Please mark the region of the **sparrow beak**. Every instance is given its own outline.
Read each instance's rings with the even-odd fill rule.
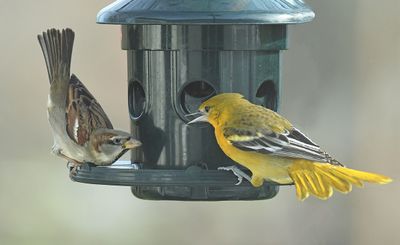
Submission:
[[[201,115],[189,122],[187,123],[190,124],[191,124],[199,122],[208,122],[208,115],[204,112],[198,111],[200,112],[193,113],[188,115],[192,116],[195,115]]]
[[[134,139],[131,139],[127,141],[123,144],[123,148],[126,149],[133,149],[142,145],[143,144],[139,141]]]

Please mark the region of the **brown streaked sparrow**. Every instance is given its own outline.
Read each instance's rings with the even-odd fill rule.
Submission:
[[[142,144],[133,138],[129,133],[113,129],[113,126],[100,105],[84,85],[74,74],[70,75],[70,68],[74,37],[74,32],[70,29],[59,30],[51,29],[38,36],[38,38],[46,63],[50,84],[50,91],[48,99],[48,118],[51,126],[54,139],[54,144],[52,150],[55,154],[68,160],[73,166],[73,173],[76,173],[76,167],[83,163],[92,163],[96,165],[110,165],[120,157],[128,150],[139,146]]]

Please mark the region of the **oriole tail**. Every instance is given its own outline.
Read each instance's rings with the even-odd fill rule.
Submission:
[[[47,68],[50,84],[56,81],[63,81],[68,82],[70,77],[70,66],[73,46],[74,38],[74,32],[68,28],[61,31],[60,30],[52,29],[47,30],[47,32],[43,32],[42,35],[38,35],[38,39],[44,56]]]
[[[380,184],[385,184],[393,181],[388,177],[377,174],[360,171],[340,166],[324,163],[320,163],[304,160],[298,160],[288,168],[289,174],[295,185],[298,199],[303,200],[307,198],[311,193],[318,198],[325,200],[331,196],[334,188],[343,193],[347,193],[351,191],[353,184],[359,187],[363,187],[363,181]]]

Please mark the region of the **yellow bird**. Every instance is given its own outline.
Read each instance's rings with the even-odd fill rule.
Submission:
[[[320,147],[297,129],[286,119],[275,112],[264,107],[253,104],[243,98],[242,94],[232,93],[225,93],[214,96],[203,103],[199,108],[200,116],[189,123],[193,123],[202,121],[209,122],[215,129],[215,135],[218,143],[224,153],[234,161],[249,169],[252,174],[251,178],[236,167],[220,168],[226,170],[232,170],[239,178],[239,184],[244,177],[255,187],[261,186],[266,179],[282,184],[295,184],[298,199],[304,200],[311,194],[321,199],[328,199],[332,194],[334,188],[343,193],[351,192],[352,185],[363,187],[363,181],[374,183],[383,184],[391,182],[390,178],[382,175],[355,170],[346,167],[320,149]]]

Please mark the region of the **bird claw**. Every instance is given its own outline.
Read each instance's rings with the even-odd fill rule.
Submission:
[[[236,177],[238,177],[238,181],[235,185],[237,186],[241,184],[243,180],[243,177],[239,176]]]
[[[68,162],[67,164],[67,168],[70,169],[70,176],[75,176],[77,175],[77,171],[78,171],[81,165],[81,164],[74,162]]]
[[[243,182],[243,178],[244,178],[250,182],[251,182],[251,180],[250,176],[249,176],[237,167],[233,165],[232,166],[222,167],[218,167],[217,169],[219,170],[232,171],[235,176],[237,177],[238,181],[235,185],[239,185]]]

